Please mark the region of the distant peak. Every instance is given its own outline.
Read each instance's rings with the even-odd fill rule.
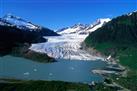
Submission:
[[[127,14],[128,16],[132,15],[132,14],[137,12],[137,10],[134,11]]]
[[[90,34],[88,33],[92,32],[101,27],[112,19],[108,18],[99,18],[101,19],[97,19],[94,23],[90,24],[86,24],[78,23],[73,25],[73,26],[61,29],[60,28],[57,32],[61,34],[75,34],[73,33],[78,34]]]
[[[85,24],[79,23],[76,25],[83,26]]]
[[[75,28],[80,27],[84,28],[88,26],[87,24],[77,23],[78,24],[74,24],[71,28]]]
[[[80,23],[76,23],[78,24],[74,24],[73,26],[84,26],[84,24]]]
[[[111,20],[110,18],[100,18],[96,20],[102,22],[106,21],[107,22]]]
[[[6,14],[3,18],[5,19],[8,18],[21,19],[21,18],[10,13]]]
[[[137,12],[137,10],[136,10],[132,12]]]
[[[7,14],[3,17],[1,18],[3,19],[8,21],[8,20],[12,19],[24,22],[33,24],[29,21],[27,21],[27,20],[20,17],[19,16],[15,16],[14,14],[9,13]]]
[[[112,20],[109,18],[100,18],[98,19],[93,23],[90,25],[92,26],[102,23],[106,23]]]

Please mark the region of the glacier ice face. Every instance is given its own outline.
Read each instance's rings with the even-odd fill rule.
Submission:
[[[101,58],[97,57],[91,55],[84,50],[82,50],[80,49],[81,45],[81,44],[88,35],[84,35],[72,34],[65,34],[67,35],[58,36],[44,37],[48,39],[48,42],[36,44],[32,44],[32,46],[30,48],[31,50],[44,53],[47,53],[48,56],[55,58],[64,59],[68,59],[73,60],[71,59],[82,60],[94,60],[99,59]]]

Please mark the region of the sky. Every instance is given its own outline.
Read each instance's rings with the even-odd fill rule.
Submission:
[[[117,16],[131,12],[137,10],[137,0],[0,0],[0,17],[2,17],[7,14],[12,14],[16,16],[22,17],[22,18],[30,21],[34,23],[35,24],[41,25],[51,29],[55,30],[66,27],[71,26],[78,23],[89,24],[95,21],[99,18],[113,18]]]

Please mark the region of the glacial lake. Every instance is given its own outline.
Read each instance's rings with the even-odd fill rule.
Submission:
[[[16,79],[29,80],[45,80],[52,81],[50,80],[59,81],[75,82],[86,83],[90,83],[93,81],[97,82],[101,82],[104,80],[102,76],[95,74],[92,73],[93,68],[94,69],[103,68],[107,65],[106,64],[105,62],[99,60],[95,61],[85,61],[73,60],[69,60],[57,59],[58,62],[50,63],[40,63],[29,60],[22,58],[15,57],[9,56],[3,56],[5,57],[0,57],[0,78]]]

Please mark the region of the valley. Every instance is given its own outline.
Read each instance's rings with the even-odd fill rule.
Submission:
[[[81,60],[95,60],[99,59],[103,60],[105,59],[100,56],[97,56],[93,55],[82,49],[82,44],[87,36],[92,32],[93,32],[97,29],[101,27],[111,20],[112,19],[106,18],[100,18],[102,19],[98,19],[94,22],[90,24],[81,24],[79,23],[69,27],[60,29],[56,31],[56,32],[61,35],[59,36],[45,36],[44,38],[48,40],[47,42],[43,43],[33,43],[31,47],[28,49],[30,49],[37,52],[46,53],[48,56],[59,59],[65,59],[74,60],[72,59]]]
[[[137,70],[136,72],[137,66],[136,62],[137,58],[137,33],[136,29],[137,23],[137,13],[135,10],[134,12],[122,15],[112,19],[106,18],[101,18],[90,24],[83,24],[79,23],[72,26],[60,29],[55,32],[47,28],[30,22],[19,17],[11,15],[7,15],[1,18],[0,19],[0,87],[4,91],[8,90],[7,85],[9,86],[9,90],[15,89],[22,88],[23,84],[28,90],[26,83],[33,87],[31,84],[37,84],[43,88],[47,89],[46,85],[40,85],[43,84],[47,84],[51,86],[51,84],[55,86],[55,88],[60,89],[63,91],[72,91],[67,87],[71,85],[73,91],[88,91],[92,90],[105,91],[135,91],[137,88]],[[52,91],[54,88],[47,88]],[[74,90],[77,86],[79,89]],[[56,83],[60,83],[59,85]]]

